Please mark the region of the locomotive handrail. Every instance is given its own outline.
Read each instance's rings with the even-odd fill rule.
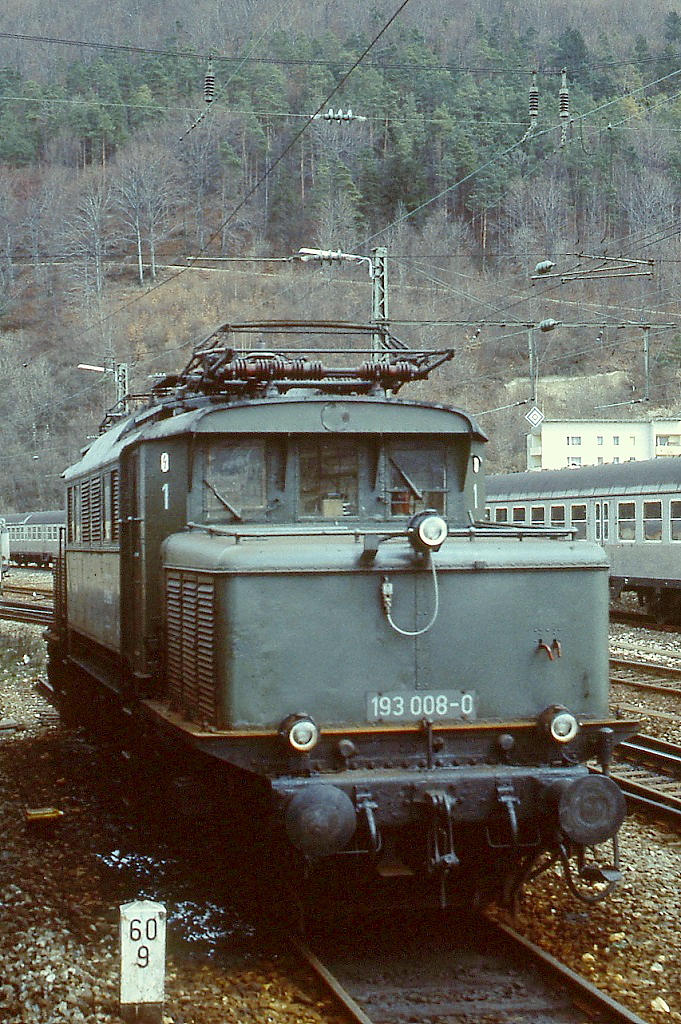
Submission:
[[[471,529],[478,534],[482,534],[486,537],[500,536],[505,537],[538,537],[561,538],[573,541],[577,531],[568,526],[526,526],[521,523],[491,522],[471,522]]]
[[[384,540],[406,537],[406,526],[371,526],[367,527],[331,525],[327,526],[318,526],[314,524],[299,524],[295,526],[274,524],[253,524],[252,526],[211,524],[189,521],[186,528],[238,539],[254,539],[275,537],[340,536],[353,537],[358,543],[361,537],[377,537]],[[547,538],[568,537],[575,532],[570,530],[552,530],[548,528],[510,527],[503,529],[497,529],[495,524],[472,524],[468,526],[448,526],[448,537],[493,537],[497,536],[524,537],[542,536]]]

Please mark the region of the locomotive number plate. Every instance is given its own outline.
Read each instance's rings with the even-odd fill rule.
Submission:
[[[476,720],[476,702],[474,693],[463,691],[440,691],[438,692],[422,692],[402,693],[392,692],[367,694],[367,718],[369,722],[391,722],[418,721],[423,719],[442,720]]]

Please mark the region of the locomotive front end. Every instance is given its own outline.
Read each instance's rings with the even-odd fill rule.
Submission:
[[[330,526],[322,536],[285,536],[274,530],[258,537],[240,530],[239,539],[197,530],[169,538],[164,554],[169,610],[168,649],[172,705],[197,718],[200,682],[181,660],[212,636],[214,660],[205,666],[206,690],[216,701],[203,704],[205,745],[245,771],[268,776],[288,839],[304,856],[315,859],[346,851],[363,851],[380,863],[385,852],[411,869],[445,875],[455,868],[495,875],[502,853],[507,864],[551,847],[593,846],[615,836],[624,815],[624,797],[606,774],[590,774],[585,763],[594,759],[607,769],[615,737],[627,728],[609,718],[607,707],[607,655],[601,640],[607,621],[607,573],[600,550],[558,541],[504,541],[475,534],[448,536],[436,553],[416,552],[405,532],[374,545],[374,537],[337,536]]]
[[[317,391],[264,397],[206,413],[194,424],[187,530],[171,534],[162,545],[165,698],[150,704],[169,730],[183,730],[194,747],[247,778],[265,779],[270,789],[274,829],[309,862],[331,857],[367,857],[382,874],[398,870],[438,878],[444,901],[458,885],[464,893],[512,891],[547,850],[567,864],[574,853],[583,867],[587,849],[615,837],[624,816],[624,798],[607,774],[614,745],[635,728],[611,718],[608,709],[608,570],[601,549],[544,531],[496,529],[479,521],[484,499],[481,432],[467,416],[451,409],[374,394],[335,397]],[[615,879],[616,865],[589,874],[600,881]]]

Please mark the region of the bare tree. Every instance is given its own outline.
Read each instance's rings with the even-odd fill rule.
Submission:
[[[74,198],[75,214],[65,225],[66,250],[79,261],[85,286],[86,295],[93,291],[100,299],[105,285],[107,258],[114,249],[116,242],[114,231],[112,186],[102,171],[93,171],[80,180]]]
[[[33,265],[35,284],[45,293],[51,292],[54,275],[54,268],[62,256],[59,247],[59,226],[64,217],[63,202],[67,172],[59,168],[37,174],[30,183],[30,188],[25,190],[22,212],[22,236]]]
[[[113,185],[113,203],[119,213],[125,240],[134,243],[139,283],[144,284],[145,269],[144,252],[148,253],[149,273],[152,280],[156,279],[158,246],[170,234],[172,212],[177,203],[178,170],[176,162],[160,145],[144,141],[128,150],[120,163]]]

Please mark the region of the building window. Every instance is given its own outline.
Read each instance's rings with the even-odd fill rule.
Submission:
[[[619,502],[617,508],[617,514],[618,518],[617,525],[618,540],[627,540],[631,541],[635,540],[636,520],[635,502]]]
[[[602,465],[604,464],[604,460],[603,457],[598,457],[597,460],[597,465]]]
[[[631,436],[630,438],[631,446],[634,447],[636,443],[636,438],[635,436]]]
[[[603,445],[604,441],[604,440],[603,436],[597,436],[597,444],[599,445]]]
[[[612,461],[614,465],[615,464],[619,464],[620,462],[620,461],[619,457],[614,457]]]
[[[618,446],[620,442],[620,439],[618,435],[614,435],[613,437],[613,441],[612,442],[614,446]]]
[[[568,438],[568,444],[573,446],[577,446],[581,445],[582,441],[581,436],[572,436]]]
[[[643,506],[643,532],[644,540],[649,541],[662,541],[662,505],[661,501],[644,501]]]
[[[568,468],[573,467],[578,467],[582,465],[582,461],[581,457],[570,456],[568,459]]]

